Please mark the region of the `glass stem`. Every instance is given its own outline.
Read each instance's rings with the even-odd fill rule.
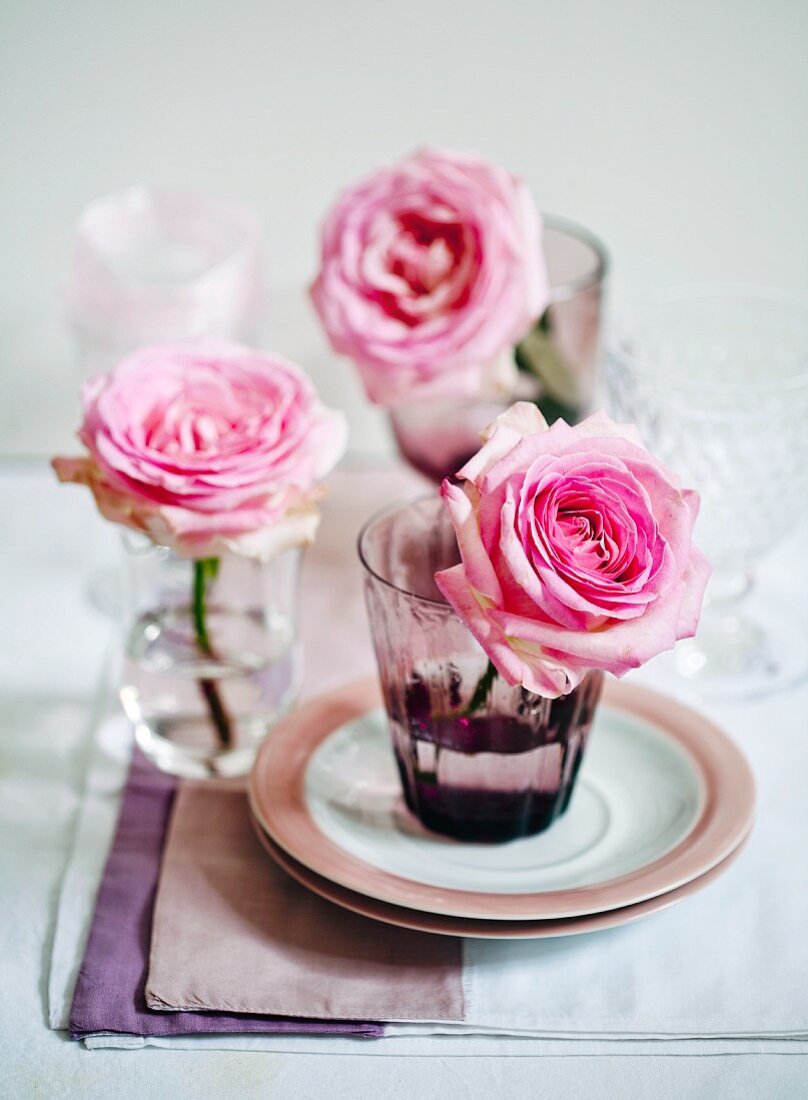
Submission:
[[[219,558],[194,560],[193,595],[193,612],[196,641],[200,650],[204,655],[215,659],[215,653],[211,644],[207,628],[207,610],[206,603],[208,579],[216,576],[219,566]],[[199,678],[199,687],[209,712],[212,724],[223,748],[232,746],[233,739],[231,722],[215,680],[209,677]]]

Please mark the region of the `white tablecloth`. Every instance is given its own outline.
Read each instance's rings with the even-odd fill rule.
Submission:
[[[0,758],[0,956],[4,980],[0,1008],[0,1095],[195,1095],[328,1095],[334,1097],[408,1093],[418,1096],[495,1096],[501,1093],[535,1095],[539,1080],[542,1095],[645,1096],[797,1096],[808,1087],[808,1064],[803,1057],[753,1053],[705,1057],[684,1053],[679,1056],[632,1056],[632,1046],[618,1043],[619,1055],[536,1057],[540,1047],[526,1040],[511,1044],[502,1058],[497,1041],[429,1038],[385,1041],[356,1051],[337,1041],[291,1043],[278,1053],[258,1055],[242,1051],[157,1051],[88,1053],[47,1029],[46,992],[56,900],[81,801],[90,735],[99,717],[94,710],[106,658],[114,648],[112,624],[94,611],[84,595],[87,579],[102,562],[116,559],[116,534],[99,522],[79,490],[57,489],[41,466],[7,467],[0,475],[0,600],[3,628],[0,638],[0,686],[3,698]],[[317,553],[328,569],[344,570],[358,520],[388,495],[388,473],[364,478],[362,498],[352,494],[353,474],[338,475]],[[771,704],[707,708],[728,726],[742,715],[746,729],[759,720],[760,734],[776,753],[782,730],[806,728],[808,690],[801,688]],[[793,601],[795,579],[800,581],[799,599],[805,604],[806,580],[798,576],[799,549],[792,545],[767,564],[767,580]],[[333,682],[367,671],[368,649],[339,656],[327,676]],[[328,616],[353,622],[362,609],[336,586]],[[761,952],[778,951],[761,933]]]

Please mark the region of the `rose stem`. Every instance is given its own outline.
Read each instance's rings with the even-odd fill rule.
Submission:
[[[200,649],[206,656],[215,657],[207,630],[206,615],[206,593],[208,576],[214,576],[218,570],[219,562],[217,558],[194,560],[193,607],[196,640]],[[199,686],[208,708],[212,722],[222,747],[229,747],[233,740],[230,720],[214,680],[208,677],[199,679]]]
[[[486,703],[495,679],[498,674],[495,665],[489,660],[485,671],[478,682],[471,699],[463,712],[463,716],[470,717]]]

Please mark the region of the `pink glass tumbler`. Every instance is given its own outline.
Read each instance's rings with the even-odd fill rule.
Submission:
[[[453,530],[439,498],[427,498],[388,510],[369,521],[359,537],[359,553],[365,572],[365,595],[395,756],[407,806],[427,828],[465,841],[505,841],[543,831],[568,809],[602,686],[603,672],[591,670],[577,689],[555,700],[507,684],[498,674],[483,704],[471,710],[471,700],[488,667],[488,658],[434,584],[434,571],[457,564],[458,552]]]

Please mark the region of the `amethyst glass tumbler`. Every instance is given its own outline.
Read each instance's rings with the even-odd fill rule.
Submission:
[[[549,699],[509,685],[497,674],[483,704],[473,709],[469,706],[488,665],[488,658],[434,584],[434,572],[459,562],[454,532],[440,498],[430,497],[388,510],[370,520],[359,537],[359,554],[365,570],[365,595],[394,749],[407,806],[427,828],[467,841],[505,841],[543,831],[568,808],[602,686],[603,672],[590,671],[578,688],[562,698]]]

